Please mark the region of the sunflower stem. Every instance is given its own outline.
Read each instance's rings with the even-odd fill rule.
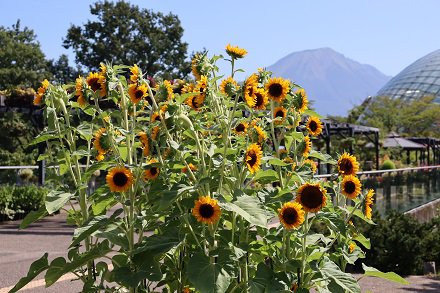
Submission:
[[[186,216],[186,213],[184,216],[183,213],[184,213],[182,207],[180,205],[179,201],[176,201],[176,204],[178,208],[183,216],[183,218],[185,222],[188,226],[192,235],[194,238],[199,247],[203,250],[203,248],[200,242],[193,229],[191,224],[189,222]]]
[[[274,144],[275,151],[275,155],[278,159],[280,158],[279,151],[279,143],[277,137],[276,139],[274,124],[274,119],[272,119],[270,124],[271,128],[272,140]],[[284,189],[284,185],[282,173],[281,168],[280,166],[276,166],[277,171],[278,173],[280,184],[281,189]],[[274,113],[274,102],[275,101],[271,100],[271,113]]]
[[[301,280],[301,282],[304,282],[305,269],[306,263],[306,239],[309,227],[308,226],[308,212],[305,212],[305,218],[303,228],[302,248],[302,252],[301,269],[301,274],[299,280]],[[300,286],[304,284],[299,283],[299,287]]]

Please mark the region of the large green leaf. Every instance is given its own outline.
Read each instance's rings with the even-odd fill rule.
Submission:
[[[339,267],[333,262],[326,257],[325,256],[323,267],[319,269],[325,279],[326,278],[330,280],[331,292],[362,292],[359,285],[352,275],[341,271]]]
[[[52,190],[47,194],[45,202],[45,206],[48,213],[51,214],[57,211],[63,207],[69,200],[73,195],[72,194],[67,192],[59,191]]]
[[[30,146],[38,144],[42,142],[48,141],[49,140],[56,139],[60,136],[58,136],[56,131],[49,131],[44,133],[43,133],[34,138],[28,145]]]
[[[28,227],[31,224],[43,218],[48,214],[45,206],[41,206],[39,210],[35,211],[32,211],[24,218],[19,227],[20,229],[24,229]]]
[[[385,273],[378,270],[372,267],[369,267],[364,264],[362,264],[362,266],[365,272],[364,275],[366,276],[377,277],[386,280],[406,285],[410,284],[409,282],[397,274],[393,272],[387,272]]]
[[[277,293],[292,292],[285,289],[288,288],[287,284],[275,275],[275,274],[269,267],[262,263],[260,263],[257,268],[257,271],[254,278],[249,281],[250,292],[254,293]]]
[[[278,177],[278,173],[275,171],[271,169],[267,170],[261,170],[255,174],[254,180],[259,182],[263,184],[266,183],[270,183],[279,180]]]
[[[227,203],[221,203],[221,206],[226,210],[235,212],[242,217],[251,224],[265,228],[267,227],[267,217],[266,212],[256,197],[252,197],[244,194],[239,196],[235,202]]]
[[[76,129],[76,130],[81,136],[84,140],[90,141],[92,138],[93,137],[92,128],[90,124],[86,122],[82,122]]]
[[[195,286],[196,290],[202,293],[222,293],[226,291],[230,284],[231,278],[230,274],[223,268],[219,264],[211,263],[210,258],[202,253],[197,253],[190,258],[187,268],[187,272],[188,278],[193,285]]]
[[[37,276],[42,272],[48,268],[49,266],[47,256],[48,258],[48,253],[45,253],[41,258],[33,262],[30,267],[26,277],[21,278],[17,284],[9,291],[11,293],[16,292],[25,286]]]
[[[99,229],[105,226],[109,223],[109,218],[105,215],[101,215],[90,219],[84,226],[76,229],[74,233],[74,240],[69,247],[73,247],[77,245],[83,240]]]

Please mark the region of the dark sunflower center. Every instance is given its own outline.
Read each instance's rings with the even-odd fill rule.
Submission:
[[[275,117],[278,117],[283,118],[284,116],[284,112],[282,110],[278,110],[275,115]]]
[[[254,97],[254,87],[252,86],[248,86],[247,93],[248,91],[248,96],[252,97],[253,95]]]
[[[351,194],[355,192],[356,188],[356,186],[354,182],[350,181],[349,181],[344,184],[344,190],[349,194]]]
[[[278,97],[281,96],[282,92],[283,92],[283,88],[281,84],[276,83],[269,85],[269,91],[268,91],[270,95],[274,97]]]
[[[323,203],[323,194],[319,187],[315,186],[308,186],[303,189],[303,190],[301,194],[301,201],[302,205],[306,207],[311,209],[320,207]]]
[[[237,132],[243,132],[245,131],[245,127],[243,123],[241,123],[237,125],[235,129]]]
[[[346,159],[344,159],[339,163],[339,167],[343,172],[350,173],[351,173],[353,169],[353,166],[350,160]]]
[[[139,100],[143,97],[144,94],[142,90],[137,90],[135,94],[136,99]]]
[[[120,187],[125,185],[128,181],[128,178],[126,174],[121,172],[117,172],[119,173],[114,174],[113,179],[113,181],[115,185]]]
[[[191,102],[191,103],[194,108],[198,108],[199,106],[197,102],[197,98],[196,96],[192,97]]]
[[[282,216],[284,221],[288,224],[290,225],[295,223],[296,222],[298,218],[298,214],[296,210],[297,209],[292,208],[288,208],[286,209],[285,209]]]
[[[98,90],[99,88],[100,90],[100,85],[98,81],[100,79],[96,78],[93,78],[89,80],[89,85],[94,92]]]
[[[161,121],[160,115],[157,115],[154,119],[154,121]]]
[[[208,204],[202,204],[199,209],[199,211],[200,215],[204,218],[211,218],[214,214],[214,207],[212,205]]]
[[[256,102],[255,106],[257,107],[261,107],[264,103],[263,95],[259,94],[255,94],[256,98]]]
[[[316,122],[312,120],[311,122],[310,120],[309,127],[312,132],[315,132],[317,130],[318,126]]]
[[[255,152],[251,151],[253,152],[248,153],[248,156],[250,156],[250,160],[247,161],[250,166],[252,166],[256,164],[257,160],[257,154],[256,156]]]
[[[149,105],[153,105],[153,103],[152,99],[148,96],[147,95],[146,99]]]
[[[158,174],[158,169],[156,167],[152,167],[151,169],[150,167],[150,172],[152,176],[156,176],[154,175]]]

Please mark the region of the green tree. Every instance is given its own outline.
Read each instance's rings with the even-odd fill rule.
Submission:
[[[100,62],[106,61],[116,64],[124,64],[129,65],[136,64],[148,75],[160,75],[165,78],[180,78],[188,74],[190,70],[190,64],[186,61],[187,53],[187,43],[182,42],[183,29],[177,16],[172,14],[165,15],[161,13],[156,13],[147,9],[141,9],[137,6],[121,1],[116,3],[105,1],[90,6],[91,15],[96,16],[96,21],[88,21],[83,27],[72,25],[68,30],[64,43],[64,48],[72,48],[76,55],[76,61],[84,66],[89,70],[98,70]]]
[[[75,80],[76,77],[81,74],[81,72],[80,68],[74,68],[69,65],[69,61],[67,55],[63,54],[58,58],[60,59],[56,60],[50,60],[48,66],[49,70],[52,74],[53,76],[51,81],[60,84],[66,84],[71,82]]]
[[[0,89],[8,89],[20,86],[37,88],[42,80],[51,76],[47,69],[47,62],[33,31],[27,27],[21,28],[19,19],[16,24],[9,28],[0,26]]]

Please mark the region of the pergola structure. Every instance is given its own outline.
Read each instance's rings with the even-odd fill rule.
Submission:
[[[375,150],[375,159],[376,169],[379,169],[379,129],[377,128],[358,125],[347,123],[341,123],[333,121],[327,119],[323,119],[322,122],[324,127],[322,132],[320,136],[325,142],[326,146],[326,152],[330,155],[331,147],[331,137],[335,136],[343,139],[348,138],[353,138],[356,136],[363,136],[367,138],[374,146]],[[353,147],[350,143],[349,149],[349,153],[352,154],[353,152]],[[327,164],[327,172],[330,173],[331,164]],[[318,165],[319,174],[321,171],[320,165]]]
[[[382,146],[385,148],[399,148],[407,152],[407,164],[410,164],[410,151],[415,151],[416,153],[416,162],[417,160],[417,152],[425,150],[425,146],[422,144],[413,141],[403,137],[394,132],[390,132],[387,136],[384,141]]]
[[[432,150],[433,164],[440,164],[440,139],[436,138],[428,137],[410,137],[406,139],[422,145],[426,148],[420,152],[420,159],[421,163],[426,161],[427,165],[431,165],[431,157],[430,155]],[[417,158],[417,151],[416,153],[416,160]],[[426,154],[425,156],[425,151],[426,149]]]

